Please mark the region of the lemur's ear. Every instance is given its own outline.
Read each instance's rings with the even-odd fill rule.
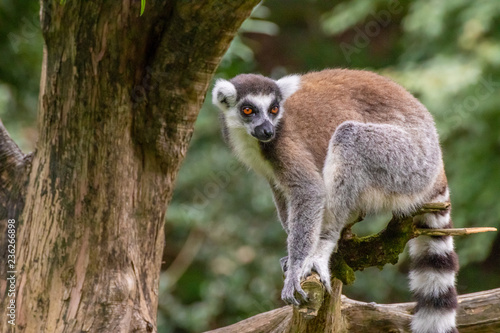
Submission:
[[[235,105],[236,101],[237,94],[235,86],[230,82],[226,80],[222,79],[218,79],[216,82],[212,91],[212,100],[213,104],[217,106],[224,111]]]
[[[290,75],[282,78],[277,81],[276,82],[278,86],[279,87],[283,97],[283,100],[285,100],[298,90],[300,86],[300,76],[298,75]]]

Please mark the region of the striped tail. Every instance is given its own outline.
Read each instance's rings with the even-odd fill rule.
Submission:
[[[417,302],[411,326],[414,333],[450,333],[459,332],[456,328],[456,321],[457,295],[455,287],[455,276],[458,269],[458,258],[454,251],[453,238],[449,236],[420,236],[408,242],[412,263],[409,276],[411,289]],[[430,213],[415,217],[415,223],[418,228],[452,228],[450,214],[451,208],[445,211]],[[449,192],[447,186],[445,189],[431,201],[436,202],[449,202]]]

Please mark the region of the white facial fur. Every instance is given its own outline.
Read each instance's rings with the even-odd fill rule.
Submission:
[[[273,124],[274,128],[278,123],[279,119],[282,117],[283,111],[280,104],[280,110],[276,116],[272,116],[268,111],[271,107],[276,98],[274,95],[266,95],[260,94],[258,95],[248,95],[244,98],[242,102],[249,102],[253,105],[256,106],[260,114],[254,118],[256,119],[249,122],[244,122],[244,126],[246,129],[248,134],[252,135],[253,130],[254,131],[255,127],[260,125],[267,121]],[[242,104],[242,103],[240,101],[235,109],[237,113]]]
[[[270,115],[268,111],[271,107],[277,96],[273,95],[259,94],[250,94],[237,98],[237,94],[236,87],[229,81],[222,79],[217,80],[212,93],[213,103],[221,109],[224,113],[227,128],[245,128],[250,136],[256,126],[258,126],[267,120],[276,126],[284,114],[283,103],[286,99],[299,89],[300,85],[300,75],[290,75],[282,78],[276,81],[281,93],[281,100],[279,103],[280,110],[277,116]],[[249,102],[260,110],[261,115],[251,122],[245,121],[239,110],[244,102]]]

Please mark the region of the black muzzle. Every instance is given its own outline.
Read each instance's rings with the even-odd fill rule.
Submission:
[[[254,132],[252,135],[260,141],[267,142],[273,139],[275,135],[274,127],[269,121],[265,121],[264,123],[256,127],[255,128]]]

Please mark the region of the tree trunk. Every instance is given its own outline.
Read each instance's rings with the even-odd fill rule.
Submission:
[[[176,175],[192,134],[193,126],[213,73],[236,31],[258,1],[229,0],[197,1],[147,1],[144,15],[139,17],[141,1],[67,1],[62,6],[59,0],[42,0],[41,25],[45,43],[38,118],[39,139],[32,159],[21,154],[0,126],[0,162],[9,160],[1,174],[0,195],[7,197],[0,218],[16,221],[16,303],[17,332],[156,332],[156,315],[160,267],[164,242],[163,226],[166,207],[171,197]],[[11,325],[1,319],[0,332],[9,332]],[[14,177],[15,190],[4,181],[5,177]],[[7,283],[3,274],[0,291],[5,296]],[[3,297],[2,309],[11,299]]]

